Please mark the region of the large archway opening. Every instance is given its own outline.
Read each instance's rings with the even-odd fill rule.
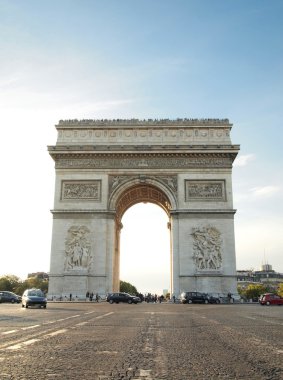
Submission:
[[[130,283],[135,286],[140,293],[145,294],[149,293],[161,295],[166,292],[170,291],[170,231],[168,228],[168,216],[162,208],[152,203],[137,203],[126,211],[122,219],[123,229],[121,230],[120,245],[120,279]]]
[[[135,286],[139,292],[146,293],[163,294],[166,289],[171,293],[172,285],[172,260],[170,220],[171,217],[170,212],[172,208],[170,198],[171,197],[170,191],[160,184],[154,184],[150,179],[132,183],[129,183],[117,190],[116,195],[114,193],[116,217],[115,250],[113,264],[113,289],[117,291],[120,287],[120,280],[128,282]],[[124,253],[121,261],[122,247]],[[151,273],[151,284],[148,280]],[[123,235],[123,241],[121,246],[121,238]]]

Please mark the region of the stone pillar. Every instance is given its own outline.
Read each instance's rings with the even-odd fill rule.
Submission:
[[[171,291],[172,295],[179,296],[180,290],[180,281],[179,274],[180,276],[179,248],[180,250],[179,241],[179,220],[178,215],[174,214],[175,215],[171,215],[171,256],[171,276],[172,286]]]

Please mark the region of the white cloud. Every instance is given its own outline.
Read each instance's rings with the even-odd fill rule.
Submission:
[[[278,192],[279,192],[280,188],[281,187],[275,186],[265,186],[261,187],[257,187],[250,189],[251,193],[256,197],[268,197],[273,195]]]
[[[253,154],[249,154],[245,155],[241,155],[238,157],[236,159],[234,163],[234,167],[242,167],[248,165],[249,162],[255,159],[256,156]]]

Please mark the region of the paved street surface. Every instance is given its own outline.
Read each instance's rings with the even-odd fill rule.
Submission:
[[[283,379],[283,307],[266,307],[258,305],[193,305],[171,304],[149,304],[143,303],[138,305],[97,303],[49,303],[46,310],[36,308],[22,309],[20,305],[0,304],[0,380],[37,380],[41,379],[84,380],[113,380],[128,379],[139,380],[234,379]]]

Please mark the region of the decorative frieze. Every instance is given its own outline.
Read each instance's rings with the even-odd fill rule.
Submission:
[[[186,201],[226,201],[226,189],[224,180],[185,180],[185,191]]]
[[[83,168],[108,169],[158,169],[163,168],[174,169],[205,168],[231,168],[234,159],[234,155],[224,154],[183,154],[179,155],[169,154],[152,154],[144,155],[126,154],[122,155],[116,154],[109,155],[105,154],[88,155],[72,154],[68,155],[52,154],[56,162],[56,168],[66,168],[79,169]]]
[[[193,246],[193,254],[192,256],[194,260],[196,268],[196,271],[219,271],[222,266],[222,242],[221,235],[220,231],[216,228],[212,226],[208,226],[200,228],[192,228]]]
[[[86,200],[101,201],[101,180],[82,180],[80,181],[62,181],[61,186],[61,200]]]
[[[112,145],[127,144],[131,142],[138,145],[147,144],[176,144],[180,145],[189,144],[230,144],[230,129],[226,127],[216,127],[211,131],[207,128],[200,128],[192,127],[188,129],[182,128],[169,128],[166,127],[162,128],[120,128],[104,130],[102,129],[89,130],[71,129],[63,129],[58,131],[58,138],[57,142],[60,144],[72,144],[75,142],[83,144],[95,144],[100,145],[105,144]]]

